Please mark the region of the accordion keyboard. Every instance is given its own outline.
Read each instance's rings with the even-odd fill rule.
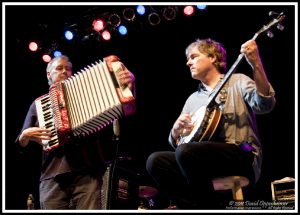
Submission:
[[[35,101],[37,112],[39,124],[40,127],[43,127],[51,130],[51,139],[49,140],[44,140],[42,141],[45,152],[46,151],[55,145],[58,144],[58,136],[55,128],[53,116],[53,112],[51,106],[51,102],[50,97],[47,93],[47,95],[43,96],[43,98]]]

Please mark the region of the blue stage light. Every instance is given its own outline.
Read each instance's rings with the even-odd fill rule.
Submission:
[[[138,5],[136,9],[137,13],[141,15],[144,15],[145,13],[145,7],[142,5]]]
[[[206,9],[206,5],[197,5],[197,9],[202,10]]]
[[[118,29],[119,33],[122,35],[126,35],[127,33],[127,29],[124,25],[120,25]]]
[[[58,50],[54,51],[54,54],[52,54],[56,57],[61,56],[63,54],[59,51]]]
[[[72,40],[74,38],[74,34],[69,30],[65,31],[65,38],[68,40]]]

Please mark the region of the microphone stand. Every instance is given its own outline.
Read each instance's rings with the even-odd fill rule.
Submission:
[[[113,140],[112,138],[113,143],[116,148],[115,149],[115,154],[112,160],[111,165],[111,180],[109,181],[109,185],[108,190],[109,188],[108,205],[108,209],[111,209],[112,191],[113,184],[114,178],[114,174],[115,168],[118,158],[118,151],[120,139],[120,128],[118,119],[115,119],[113,122]]]

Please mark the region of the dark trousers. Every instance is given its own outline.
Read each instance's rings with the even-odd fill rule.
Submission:
[[[174,152],[169,151],[155,152],[150,155],[147,160],[146,167],[147,170],[157,184],[168,196],[172,200],[180,207],[183,209],[213,209],[215,206],[215,193],[213,188],[212,179],[216,177],[235,175],[246,176],[252,183],[254,180],[254,175],[252,166],[253,158],[252,152],[246,152],[236,145],[223,143],[206,142],[204,143],[191,143],[179,145]]]
[[[66,173],[58,176],[59,177],[48,179],[40,182],[40,203],[41,209],[91,209],[101,209],[101,195],[102,177],[93,177],[87,174],[82,174]]]

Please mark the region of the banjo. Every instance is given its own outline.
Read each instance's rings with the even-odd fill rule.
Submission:
[[[178,137],[177,141],[177,145],[192,142],[199,142],[207,140],[210,140],[216,130],[222,116],[222,112],[219,106],[215,100],[217,96],[220,92],[231,76],[236,70],[237,67],[245,56],[241,53],[228,71],[216,86],[216,90],[212,93],[208,100],[207,105],[201,106],[192,116],[192,120],[193,128],[190,133],[182,132],[184,133]],[[256,40],[258,36],[265,32],[267,32],[268,37],[273,37],[273,33],[269,30],[276,25],[279,30],[283,30],[283,26],[279,23],[286,17],[283,13],[278,14],[278,13],[272,11],[268,13],[271,16],[276,15],[277,17],[275,18],[266,25],[265,25],[258,31],[253,36],[252,40]]]

